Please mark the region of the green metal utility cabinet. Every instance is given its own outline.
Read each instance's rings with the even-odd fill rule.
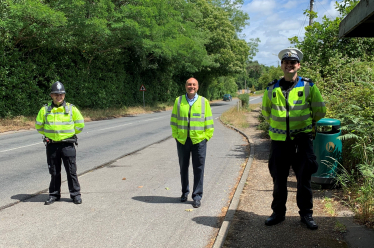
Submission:
[[[323,118],[316,123],[316,134],[315,138],[313,142],[314,152],[316,156],[319,167],[317,172],[312,175],[311,181],[318,184],[325,185],[333,184],[335,181],[336,174],[338,166],[338,162],[342,162],[342,144],[341,140],[337,139],[341,134],[341,129],[340,131],[341,124],[340,120],[327,118]],[[331,126],[331,130],[323,131],[325,129],[330,129]]]

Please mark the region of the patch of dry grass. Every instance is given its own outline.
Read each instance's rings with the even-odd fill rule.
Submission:
[[[153,106],[145,106],[145,108],[142,106],[129,107],[119,108],[97,109],[82,109],[81,112],[86,122],[100,120],[116,118],[141,114],[157,112],[171,110],[173,106],[173,103],[157,103]],[[27,117],[21,116],[10,118],[0,118],[0,133],[11,131],[15,131],[27,129],[34,129],[35,125],[36,112],[35,116]]]
[[[249,127],[249,123],[247,122],[246,117],[244,113],[249,112],[252,110],[249,108],[239,108],[239,111],[236,106],[228,110],[221,115],[221,120],[226,124],[228,124],[234,126],[238,128],[245,128]]]
[[[34,128],[35,124],[35,117],[31,117],[17,116],[19,117],[9,118],[0,118],[0,133],[4,132],[13,131],[19,130],[30,129]]]

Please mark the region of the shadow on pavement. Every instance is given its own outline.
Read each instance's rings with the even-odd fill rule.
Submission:
[[[194,217],[192,220],[199,224],[211,227],[217,228],[219,227],[220,219],[219,217],[204,216],[200,216],[198,217]]]
[[[148,203],[181,203],[180,198],[181,197],[174,197],[156,196],[136,196],[131,198],[134,200],[135,200]],[[184,203],[186,203],[191,204],[188,201]]]
[[[40,194],[36,195],[32,194],[19,194],[11,196],[11,199],[20,200],[18,201],[25,202],[43,202],[43,203],[47,200],[49,195],[47,194]],[[58,201],[70,202],[73,201],[69,198],[62,198]]]
[[[234,153],[227,155],[225,156],[227,157],[234,157],[238,158],[243,159],[247,158],[249,155],[249,145],[235,145],[233,149],[231,151]]]

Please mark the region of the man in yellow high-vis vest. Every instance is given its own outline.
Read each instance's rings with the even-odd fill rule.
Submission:
[[[61,166],[62,160],[66,171],[70,196],[75,204],[81,204],[82,202],[80,190],[80,185],[78,181],[76,161],[76,150],[74,144],[77,144],[77,139],[76,135],[82,131],[84,126],[84,120],[79,110],[72,104],[65,102],[65,89],[63,84],[57,81],[52,85],[50,94],[52,101],[41,108],[36,119],[35,127],[39,133],[43,135],[46,146],[47,160],[49,171],[51,175],[51,180],[49,188],[49,197],[45,204],[46,205],[52,204],[60,199],[61,195]]]
[[[287,179],[291,165],[297,177],[297,203],[301,220],[309,229],[316,230],[318,226],[312,217],[313,211],[313,205],[311,185],[311,175],[317,171],[318,165],[313,149],[312,134],[313,125],[319,120],[325,116],[326,110],[325,104],[317,87],[310,79],[301,77],[297,75],[303,55],[301,51],[295,48],[289,48],[281,51],[278,56],[281,61],[281,68],[284,74],[283,78],[279,80],[275,80],[269,84],[263,96],[262,111],[263,115],[270,125],[269,132],[271,140],[271,146],[269,162],[269,170],[274,182],[272,209],[274,213],[265,221],[265,225],[271,226],[279,223],[285,220],[287,193]]]
[[[190,191],[189,186],[188,171],[190,156],[192,152],[192,161],[194,177],[193,192],[192,190],[193,207],[197,208],[201,206],[201,201],[203,194],[203,182],[207,143],[213,135],[214,129],[214,125],[213,118],[209,102],[207,99],[197,94],[199,86],[198,81],[194,78],[189,78],[185,84],[186,94],[176,98],[172,112],[171,117],[170,125],[172,129],[172,135],[176,140],[179,160],[182,191],[181,201],[186,202]]]

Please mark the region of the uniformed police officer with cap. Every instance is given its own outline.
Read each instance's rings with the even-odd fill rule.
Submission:
[[[66,171],[70,196],[75,204],[81,204],[82,202],[80,190],[80,185],[78,181],[76,161],[76,153],[75,144],[77,144],[77,139],[76,135],[82,131],[84,126],[84,120],[79,110],[73,105],[65,101],[65,90],[64,85],[58,81],[52,85],[50,94],[52,101],[41,108],[36,119],[35,127],[39,133],[43,134],[43,140],[46,145],[47,160],[49,171],[51,175],[51,180],[49,188],[49,197],[45,204],[46,205],[52,204],[60,199],[61,195],[61,166],[62,160]]]
[[[316,122],[325,116],[326,110],[325,104],[319,91],[315,84],[309,79],[298,76],[297,72],[300,68],[300,62],[303,56],[302,52],[295,48],[288,48],[281,51],[278,56],[281,61],[281,68],[284,74],[283,78],[279,80],[275,80],[269,84],[264,94],[262,106],[262,112],[265,118],[270,123],[269,132],[271,140],[271,147],[269,161],[269,170],[272,177],[274,185],[273,192],[273,201],[271,207],[273,211],[272,215],[265,221],[265,225],[271,226],[279,223],[285,220],[287,193],[287,179],[291,165],[297,177],[297,203],[301,220],[310,229],[314,230],[318,228],[312,216],[313,212],[313,206],[311,184],[311,175],[317,171],[318,165],[313,149],[313,140],[312,131]]]

